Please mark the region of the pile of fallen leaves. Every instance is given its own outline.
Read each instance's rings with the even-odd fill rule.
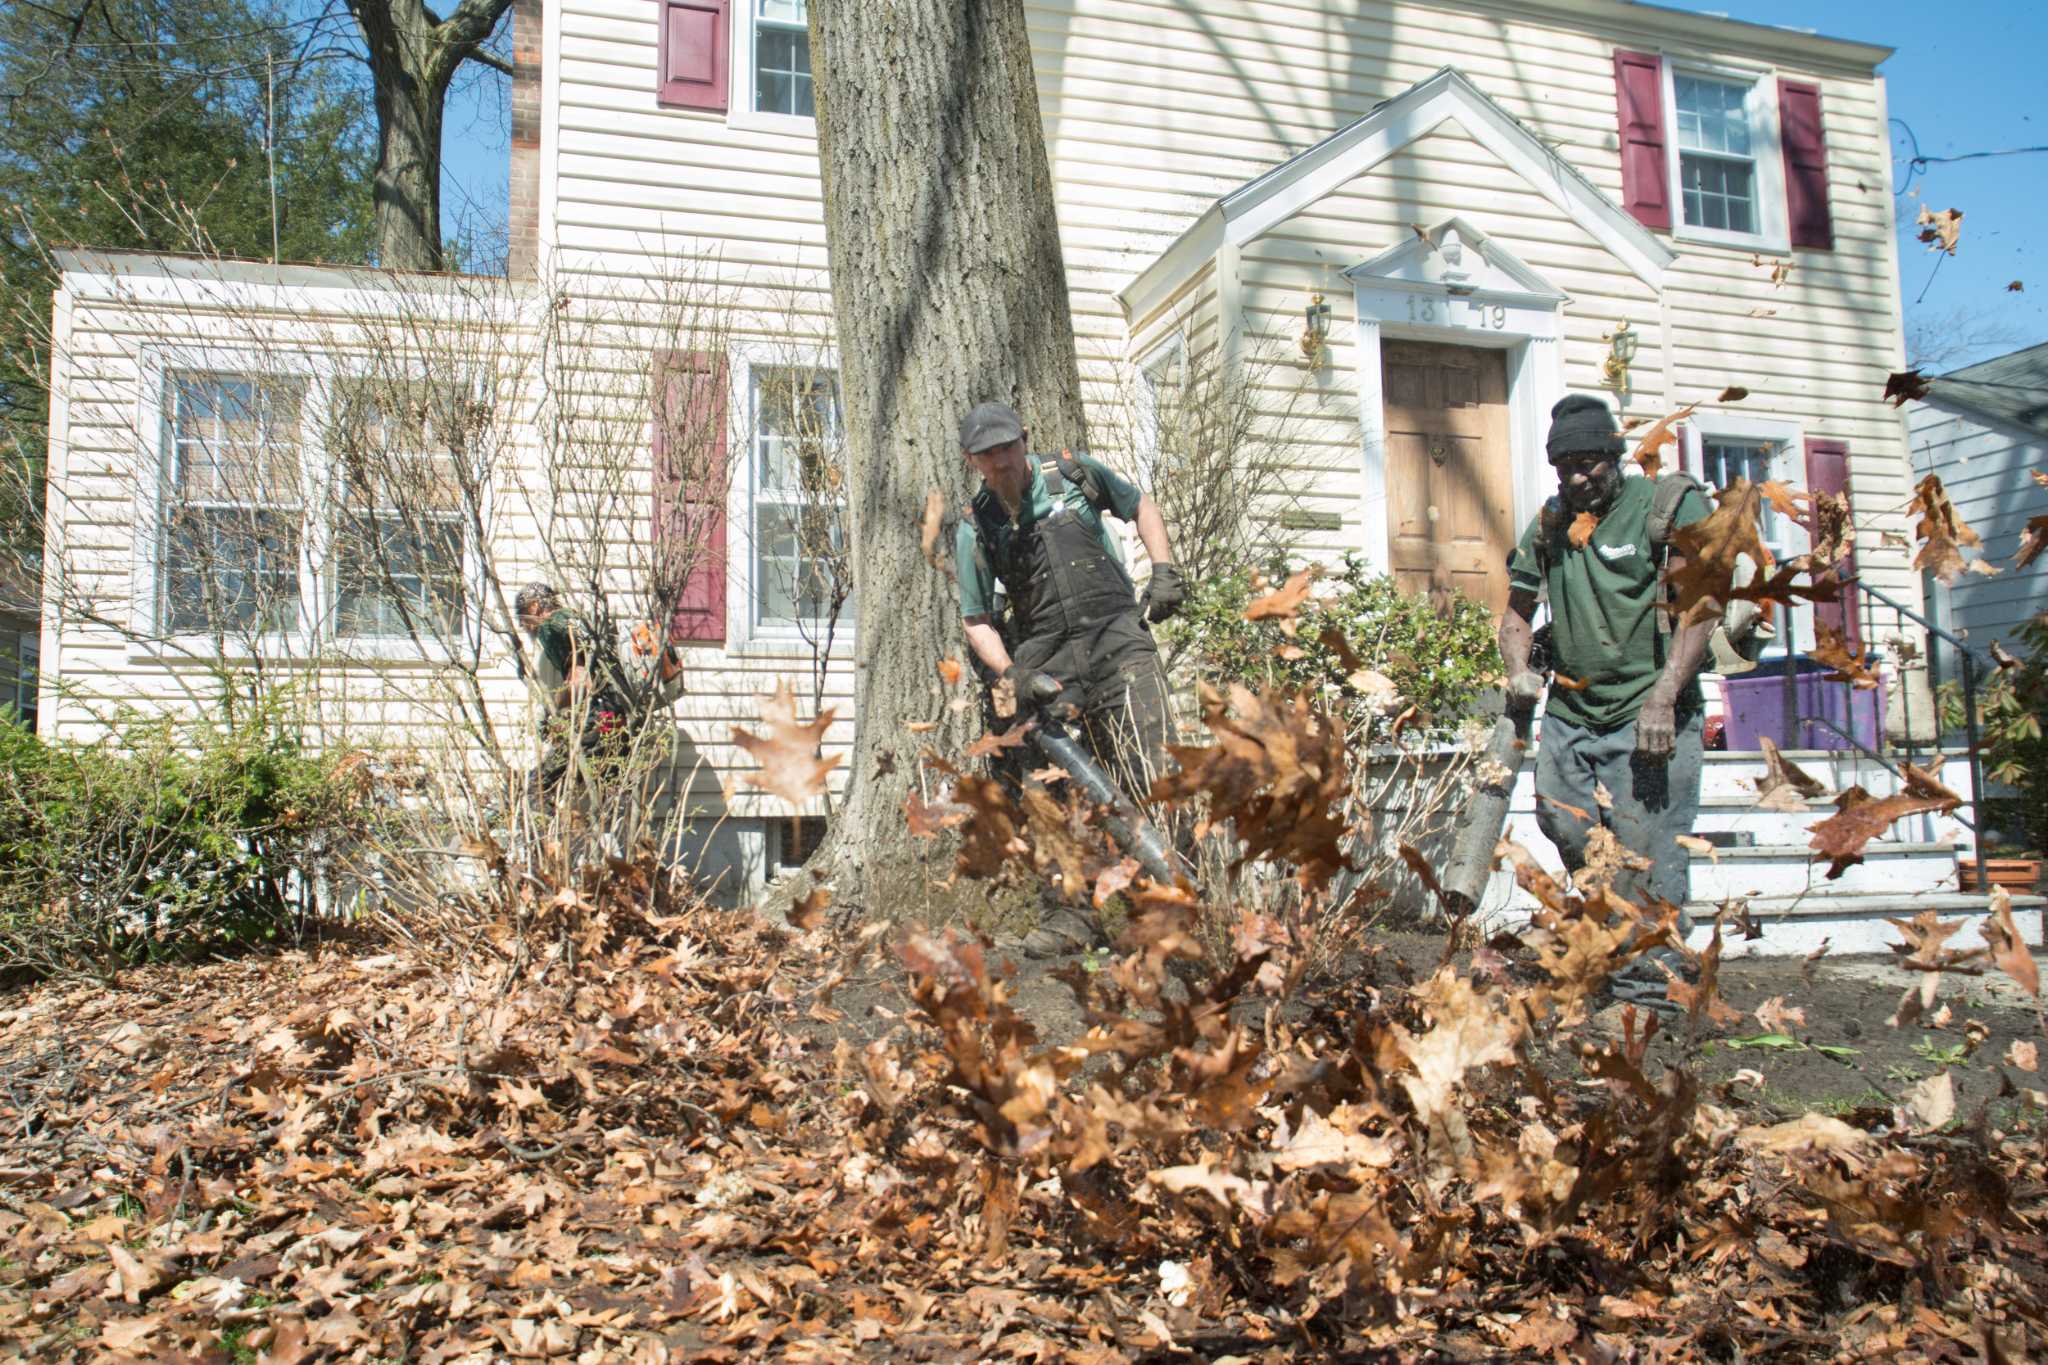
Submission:
[[[1939,1095],[1839,1116],[1764,1111],[1647,1056],[1656,1021],[1627,1013],[1618,1039],[1590,1029],[1601,983],[1621,962],[1670,938],[1670,907],[1630,907],[1607,888],[1628,851],[1604,849],[1583,889],[1564,890],[1512,846],[1503,850],[1544,908],[1520,943],[1493,943],[1418,980],[1373,955],[1338,982],[1308,982],[1294,929],[1252,913],[1230,916],[1229,951],[1212,958],[1192,891],[1117,876],[1130,916],[1115,957],[1061,972],[1085,1019],[1079,1037],[1043,1040],[989,946],[960,934],[873,925],[850,939],[808,901],[788,931],[690,901],[652,862],[614,863],[560,889],[509,872],[500,953],[456,971],[349,952],[137,972],[119,990],[43,985],[0,1012],[0,1332],[24,1355],[266,1359],[707,1359],[844,1357],[1138,1359],[1174,1348],[1244,1359],[1383,1349],[1529,1357],[2024,1356],[2044,1335],[2044,1149],[2039,1135],[1939,1111]],[[1334,761],[1311,714],[1273,703],[1182,761],[1237,822],[1298,816],[1305,762]],[[1103,878],[1086,819],[1055,825],[1020,813],[1008,853],[1081,889]],[[916,1003],[878,1035],[852,1030],[834,994],[893,978]],[[1672,991],[1691,1033],[1716,1018],[1719,934]],[[1316,890],[1341,859],[1278,833],[1262,845]],[[1912,965],[1928,972],[1976,965],[1918,927]],[[2015,973],[2033,965],[2016,933],[1982,956]]]

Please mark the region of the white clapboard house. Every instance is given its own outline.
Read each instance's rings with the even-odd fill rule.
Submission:
[[[1189,366],[1282,357],[1266,386],[1303,421],[1286,525],[1304,553],[1359,551],[1419,590],[1455,586],[1498,605],[1506,551],[1552,486],[1541,443],[1549,406],[1568,390],[1606,391],[1632,419],[1707,400],[1683,427],[1680,460],[1715,483],[1739,475],[1849,493],[1859,511],[1858,565],[1865,583],[1914,610],[1922,596],[1895,534],[1912,479],[1904,420],[1879,395],[1902,353],[1882,46],[1612,0],[1026,0],[1084,377],[1102,406],[1125,374],[1157,390]],[[576,358],[531,361],[495,400],[545,428],[550,406],[583,389],[643,394],[645,426],[633,437],[649,478],[657,456],[649,375],[681,367],[744,450],[702,533],[714,547],[691,582],[692,686],[678,713],[705,767],[706,808],[744,757],[728,740],[761,691],[808,670],[807,594],[789,591],[788,491],[774,456],[791,404],[760,401],[792,363],[804,369],[811,408],[829,410],[833,356],[804,0],[517,0],[509,284],[491,307],[510,333],[625,316],[659,279],[741,302],[739,327],[708,348],[623,323]],[[113,703],[177,704],[194,664],[175,652],[178,557],[164,541],[167,509],[215,494],[178,454],[214,411],[284,364],[343,374],[366,343],[362,327],[402,292],[441,299],[448,315],[479,307],[466,284],[333,269],[75,252],[56,303],[51,508],[64,560],[102,585],[94,614],[45,611],[40,719],[47,733],[89,733]],[[1716,760],[1705,823],[1739,844],[1697,874],[1702,896],[1761,891],[1788,947],[1830,931],[1809,899],[1802,822],[1746,809],[1752,755]],[[318,497],[285,489],[267,514],[303,527],[260,567],[297,594],[278,638],[306,653],[348,631],[374,636],[389,616],[347,596]],[[1833,892],[1953,890],[1955,822],[1925,822],[1886,841]],[[721,811],[718,853],[755,879],[796,856],[789,823],[739,796]],[[293,442],[294,458],[269,462],[312,487],[322,463],[321,404],[271,405],[242,439]],[[528,479],[503,468],[503,536],[445,552],[518,559],[546,532]],[[394,637],[358,654],[377,665],[337,686],[391,726],[406,722],[389,689],[418,663]],[[1853,755],[1814,763],[1877,791],[1890,775]],[[826,689],[851,737],[845,630]],[[1877,648],[1912,630],[1887,608],[1874,614]],[[1795,552],[1805,529],[1782,519],[1768,533]],[[493,682],[509,707],[524,693],[506,665]]]

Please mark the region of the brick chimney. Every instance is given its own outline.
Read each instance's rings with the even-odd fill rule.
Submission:
[[[512,8],[514,73],[511,84],[511,111],[507,269],[512,279],[533,279],[538,275],[539,255],[541,99],[542,95],[542,0],[515,0]]]

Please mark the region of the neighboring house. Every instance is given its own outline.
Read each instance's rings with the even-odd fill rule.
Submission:
[[[2024,573],[2010,567],[2028,520],[2048,514],[2048,488],[2031,476],[2036,470],[2048,475],[2048,342],[1953,371],[1928,381],[1926,397],[1908,407],[1915,473],[1938,475],[1960,516],[1982,539],[1982,559],[2004,571],[1993,575],[1962,574],[1953,585],[1934,584],[1929,600],[1936,624],[1965,639],[1981,660],[1992,643],[2008,640],[2023,621],[2041,611],[2048,596],[2048,560],[2038,560]],[[1944,678],[1957,676],[1950,650],[1944,649]]]
[[[1850,493],[1859,513],[1862,578],[1914,607],[1922,600],[1906,552],[1883,543],[1911,486],[1904,422],[1879,396],[1902,351],[1881,47],[1613,0],[1378,2],[1036,0],[1027,6],[1085,383],[1104,432],[1113,395],[1132,375],[1157,404],[1190,364],[1282,359],[1264,388],[1301,423],[1287,526],[1304,553],[1360,551],[1416,589],[1459,587],[1499,606],[1506,551],[1553,485],[1541,446],[1549,406],[1566,391],[1608,389],[1633,421],[1706,400],[1683,428],[1679,461],[1717,481],[1739,474]],[[654,409],[688,412],[741,449],[728,488],[690,488],[708,518],[685,620],[698,664],[678,714],[706,767],[699,799],[726,820],[714,856],[752,875],[801,851],[768,807],[720,798],[721,777],[746,764],[728,732],[756,715],[755,693],[808,668],[817,597],[795,541],[797,426],[831,427],[833,355],[804,0],[517,0],[512,167],[513,282],[499,308],[526,339],[578,326],[606,335],[563,385],[538,384],[563,411],[591,384],[630,397],[639,467],[647,479],[676,477]],[[224,402],[248,399],[249,325],[222,330],[221,297],[279,321],[253,329],[308,357],[365,347],[348,320],[378,310],[378,290],[348,271],[233,265],[221,282],[167,258],[77,255],[57,300],[52,520],[111,583],[106,610],[154,631],[174,594],[161,509],[180,496],[204,514],[206,489],[177,485],[181,412],[197,431]],[[94,619],[45,620],[43,728],[87,733],[107,700],[172,698],[183,665]],[[308,650],[391,615],[390,602],[347,612],[315,499],[295,495],[253,507],[278,530],[263,571],[292,592],[297,647]],[[548,520],[529,495],[542,435],[505,454],[505,537],[459,551],[533,563]],[[665,338],[643,297],[657,280],[738,301],[738,332],[701,346]],[[239,439],[319,452],[316,405],[275,404]],[[837,745],[851,737],[847,625],[826,688]],[[402,630],[379,647],[387,678],[406,678]],[[1796,552],[1804,528],[1773,521],[1772,540]],[[490,685],[510,702],[519,685],[499,659]]]

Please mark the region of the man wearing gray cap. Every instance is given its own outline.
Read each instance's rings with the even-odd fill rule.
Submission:
[[[1079,736],[1133,797],[1142,799],[1164,767],[1168,717],[1163,669],[1147,624],[1170,618],[1186,597],[1162,516],[1150,496],[1088,456],[1032,457],[1026,430],[1013,408],[991,401],[975,406],[959,423],[962,455],[983,484],[955,535],[959,598],[969,643],[984,667],[1014,696],[1019,714],[1046,703],[1079,716]],[[1093,921],[1072,913],[1042,926],[1024,945],[1043,956],[1084,947],[1100,935]],[[1103,518],[1105,511],[1134,525],[1151,563],[1151,577],[1141,601]],[[998,624],[996,583],[1009,598],[1008,630]]]

